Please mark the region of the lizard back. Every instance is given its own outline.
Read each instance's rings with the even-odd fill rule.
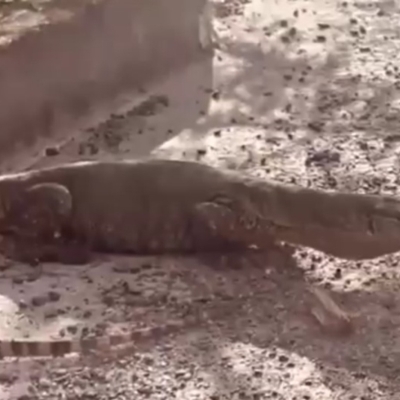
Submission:
[[[196,204],[207,201],[221,191],[234,194],[236,185],[241,181],[226,179],[226,173],[200,163],[168,160],[144,160],[140,161],[82,162],[13,175],[0,181],[0,193],[13,192],[42,182],[51,182],[63,185],[70,191],[72,198],[72,213],[68,223],[71,230],[83,238],[89,240],[94,250],[99,251],[136,253],[181,252],[220,250],[238,248],[235,244],[212,231],[209,227],[195,212]]]

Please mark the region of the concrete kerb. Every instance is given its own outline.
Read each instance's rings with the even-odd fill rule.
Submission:
[[[114,97],[122,91],[141,87],[165,76],[212,52],[210,25],[207,0],[100,0],[74,9],[68,4],[66,9],[48,12],[45,23],[34,27],[21,34],[3,40],[0,52],[0,157],[32,144],[39,137],[49,137],[57,133],[61,119],[65,129],[65,120],[79,118],[98,102],[103,102]]]

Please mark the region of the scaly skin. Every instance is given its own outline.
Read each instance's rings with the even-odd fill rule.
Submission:
[[[140,161],[83,162],[6,176],[0,178],[0,197],[3,207],[3,216],[0,220],[0,229],[5,235],[11,232],[17,238],[38,237],[50,243],[55,234],[63,244],[77,243],[93,251],[142,254],[245,250],[253,245],[266,250],[274,241],[310,247],[345,259],[369,259],[400,250],[400,201],[393,197],[343,193],[333,193],[284,185],[229,171],[223,171],[195,162],[164,160],[138,160]],[[50,184],[58,187],[49,189]]]
[[[16,258],[44,260],[51,259],[68,262],[74,259],[78,263],[88,261],[91,251],[142,254],[246,250],[254,244],[260,249],[267,249],[274,243],[284,242],[311,247],[339,257],[351,259],[368,259],[400,250],[400,200],[390,197],[327,192],[284,185],[250,177],[239,173],[218,170],[202,164],[192,162],[159,160],[109,162],[83,162],[6,176],[0,178],[0,199],[1,205],[0,232],[15,244],[13,253]],[[73,350],[97,345],[89,342],[67,341],[44,344],[24,342],[4,342],[0,343],[0,353],[4,355],[11,348],[15,355],[36,355],[63,354]],[[347,323],[348,319],[336,306],[320,296],[316,296],[324,308],[332,308],[331,314]],[[107,339],[101,339],[99,343],[107,343]],[[131,333],[124,338],[133,339]]]

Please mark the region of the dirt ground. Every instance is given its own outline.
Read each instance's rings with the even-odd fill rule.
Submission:
[[[65,0],[0,0],[0,47],[9,45],[13,41],[27,33],[38,29],[47,24],[57,21],[68,20],[74,13],[91,3],[89,1]]]
[[[107,332],[141,326],[161,326],[172,319],[183,323],[179,333],[155,338],[122,353],[47,361],[1,361],[0,393],[3,399],[202,399],[207,400],[238,399],[345,400],[400,399],[400,346],[399,255],[390,255],[369,261],[353,262],[337,259],[309,249],[297,248],[293,262],[276,253],[265,254],[257,260],[226,258],[224,265],[197,257],[164,258],[102,257],[96,263],[78,268],[47,264],[39,276],[32,268],[3,261],[0,282],[1,338],[39,338],[78,337],[89,332]],[[41,156],[14,165],[14,170],[77,159],[118,158],[141,155],[196,160],[305,186],[370,193],[399,194],[400,113],[398,100],[400,35],[398,29],[400,5],[393,1],[354,1],[226,0],[213,3],[214,21],[218,44],[211,71],[206,61],[189,67],[186,71],[146,91],[146,101],[126,97],[123,105],[96,127],[74,133],[62,143],[44,146]],[[304,291],[305,280],[329,289],[345,308],[356,315],[354,334],[344,337],[323,332],[304,315],[309,300]],[[211,98],[206,108],[204,97]]]

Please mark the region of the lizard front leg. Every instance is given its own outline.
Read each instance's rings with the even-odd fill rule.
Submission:
[[[267,224],[266,221],[259,221],[255,218],[243,207],[239,204],[231,200],[224,197],[220,197],[216,200],[201,203],[196,206],[196,212],[216,235],[226,239],[233,244],[233,248],[247,248],[247,251],[241,252],[239,258],[237,253],[233,254],[229,253],[220,255],[217,263],[211,262],[212,265],[221,265],[224,269],[228,266],[235,269],[242,268],[248,269],[250,266],[258,268],[264,268],[267,260],[271,262],[273,258],[278,264],[288,266],[293,266],[293,248],[284,244],[277,242],[273,233],[273,224]]]
[[[273,238],[274,226],[262,219],[252,215],[246,210],[242,210],[237,212],[240,208],[222,204],[214,202],[206,202],[198,205],[196,209],[208,224],[213,231],[229,239],[240,243],[244,242],[249,245],[253,244],[262,249],[273,244]],[[341,335],[350,334],[353,329],[352,321],[347,313],[325,292],[318,288],[308,286],[307,288],[310,293],[314,295],[309,308],[309,312],[324,330],[333,332]]]
[[[197,213],[205,222],[213,232],[226,239],[249,247],[256,246],[259,250],[272,248],[270,246],[277,246],[277,242],[275,234],[275,227],[273,222],[260,217],[257,212],[252,210],[250,206],[223,196],[219,196],[211,201],[199,203],[195,208]]]

